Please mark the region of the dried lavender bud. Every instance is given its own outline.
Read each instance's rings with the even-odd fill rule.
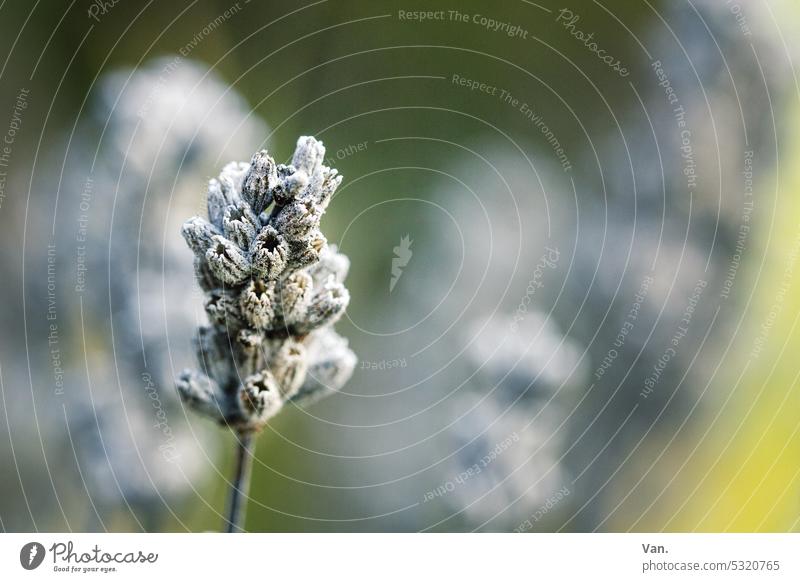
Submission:
[[[229,355],[230,350],[227,335],[218,333],[211,327],[199,327],[194,340],[196,353],[198,361],[201,365],[202,370],[222,388],[226,389],[231,380],[237,373],[232,359]]]
[[[283,237],[271,226],[266,226],[258,234],[253,244],[252,253],[252,263],[255,274],[266,280],[276,280],[287,267],[287,258],[289,254],[289,246]]]
[[[325,154],[325,148],[322,143],[311,136],[301,136],[296,143],[296,148],[292,160],[292,164],[296,169],[297,172],[301,172],[310,177],[320,170]]]
[[[194,270],[196,279],[201,289],[207,292],[211,292],[218,286],[218,282],[209,267],[204,255],[195,257],[194,262]]]
[[[238,304],[237,297],[230,292],[217,289],[209,292],[204,306],[210,322],[217,326],[231,330],[236,330],[242,327],[243,321]]]
[[[209,268],[219,281],[231,285],[235,285],[240,283],[249,277],[251,268],[248,258],[244,255],[236,244],[221,236],[217,235],[212,237],[213,245],[208,250],[205,255]]]
[[[228,201],[222,191],[221,185],[217,179],[213,179],[209,181],[207,197],[207,211],[209,220],[218,230],[222,231],[222,222],[225,208],[232,203]]]
[[[244,178],[249,168],[248,164],[241,162],[230,162],[224,167],[218,179],[222,193],[228,205],[238,203],[241,199],[241,191]]]
[[[294,171],[284,179],[286,200],[282,202],[284,204],[293,199],[304,198],[309,185],[316,177],[318,185],[321,181],[317,175],[321,173],[325,152],[324,144],[309,136],[303,136],[298,139],[291,166]]]
[[[307,363],[306,358],[306,350],[302,343],[288,339],[281,347],[273,357],[270,369],[280,388],[281,396],[284,400],[292,397],[299,389],[305,380]]]
[[[245,425],[248,426],[257,423],[263,423],[277,413],[282,406],[279,387],[270,371],[263,371],[247,378],[244,383],[240,395],[240,404],[245,420]]]
[[[308,308],[306,316],[303,321],[296,324],[297,333],[307,332],[325,325],[331,325],[337,321],[344,312],[349,302],[349,293],[346,288],[331,277],[329,277],[324,289],[313,298]]]
[[[240,377],[246,377],[251,375],[266,367],[268,356],[271,350],[265,349],[263,336],[260,332],[250,329],[241,329],[237,335],[235,345],[235,358],[237,362],[238,373]]]
[[[205,220],[199,217],[193,217],[186,221],[181,228],[181,233],[191,250],[197,255],[201,256],[205,254],[212,244],[214,236],[220,234],[218,230],[211,224]]]
[[[268,328],[275,318],[275,301],[274,286],[271,284],[267,284],[260,280],[253,280],[241,291],[239,306],[244,317],[253,327],[261,329]]]
[[[350,379],[357,362],[355,354],[349,349],[347,340],[339,335],[330,328],[322,328],[311,335],[306,347],[308,367],[303,385],[290,399],[292,403],[302,406],[310,404],[340,389]]]
[[[234,242],[243,250],[248,250],[257,233],[261,227],[260,221],[257,216],[253,211],[243,200],[237,203],[229,206],[225,209],[223,219],[223,230],[226,238]]]
[[[313,288],[313,282],[310,276],[306,272],[298,271],[291,275],[282,282],[276,291],[276,299],[277,313],[279,314],[284,325],[290,325],[302,319],[307,310],[312,296]]]
[[[274,203],[278,206],[283,206],[292,200],[294,195],[294,191],[290,190],[287,181],[295,172],[294,166],[290,165],[278,164],[276,172],[277,172],[278,180],[275,186],[272,190],[272,195]]]
[[[184,370],[177,380],[177,388],[184,403],[197,412],[223,423],[227,413],[222,407],[225,401],[215,383],[206,376],[190,370]]]
[[[313,265],[319,261],[324,250],[327,246],[327,240],[319,230],[315,230],[307,237],[289,244],[291,261],[288,266],[293,270],[299,270]]]
[[[272,191],[278,182],[277,165],[264,149],[252,156],[250,167],[244,179],[242,187],[242,197],[252,208],[258,216],[272,203],[273,197]]]
[[[348,258],[343,254],[338,252],[336,246],[326,246],[320,252],[318,262],[308,269],[313,279],[315,287],[323,287],[331,275],[337,283],[343,283],[349,270],[350,262]]]
[[[196,254],[196,274],[207,296],[206,310],[212,325],[198,329],[197,342],[198,359],[209,380],[206,384],[185,375],[179,380],[180,392],[185,401],[203,413],[219,421],[219,414],[212,414],[206,395],[215,380],[218,387],[215,397],[225,411],[224,421],[240,431],[257,431],[288,401],[304,404],[342,386],[352,374],[356,359],[343,340],[330,327],[345,310],[350,295],[342,284],[350,262],[344,256],[329,248],[318,226],[326,204],[341,179],[336,171],[323,165],[325,148],[316,139],[305,137],[300,139],[291,165],[277,165],[265,151],[256,153],[249,164],[227,164],[218,179],[209,182],[208,205],[210,223],[198,218],[186,222],[184,235]],[[307,378],[313,370],[316,379]]]
[[[290,242],[299,241],[309,236],[313,230],[319,228],[321,216],[321,210],[310,200],[303,201],[292,201],[281,209],[272,221],[273,226]]]
[[[338,175],[338,170],[323,167],[312,179],[308,190],[314,198],[320,209],[325,210],[335,192],[342,180],[342,177]]]

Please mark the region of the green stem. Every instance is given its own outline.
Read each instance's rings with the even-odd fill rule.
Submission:
[[[255,445],[254,435],[250,432],[237,432],[237,451],[235,473],[229,498],[228,513],[225,532],[230,533],[244,531],[245,512]]]

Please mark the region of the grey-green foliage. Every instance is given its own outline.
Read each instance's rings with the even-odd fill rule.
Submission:
[[[229,163],[217,179],[210,180],[208,192],[208,220],[194,216],[183,225],[182,234],[194,253],[197,278],[206,295],[205,308],[211,325],[200,327],[195,340],[201,371],[183,371],[176,385],[184,402],[200,413],[240,431],[258,430],[288,402],[305,404],[338,389],[350,378],[357,358],[331,326],[342,316],[350,298],[343,282],[350,264],[347,258],[327,242],[320,229],[320,219],[341,179],[336,170],[323,165],[325,147],[313,137],[300,137],[291,164],[278,164],[264,150],[255,154],[250,163]]]

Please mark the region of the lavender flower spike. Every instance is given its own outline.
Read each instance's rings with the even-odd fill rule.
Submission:
[[[310,402],[341,388],[352,374],[356,359],[345,340],[331,328],[349,303],[349,293],[342,283],[350,261],[327,242],[320,230],[320,219],[342,177],[324,164],[325,147],[313,137],[300,137],[290,165],[279,164],[265,151],[256,152],[250,164],[236,163],[227,164],[218,179],[210,180],[208,196],[208,220],[194,216],[183,225],[182,234],[195,256],[195,270],[206,297],[205,307],[211,324],[198,330],[196,345],[201,371],[184,371],[176,385],[184,403],[197,412],[243,434],[258,432],[284,405]]]

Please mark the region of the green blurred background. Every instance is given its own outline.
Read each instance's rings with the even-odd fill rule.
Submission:
[[[475,371],[461,356],[471,332],[448,324],[516,308],[544,242],[557,241],[563,254],[557,280],[533,301],[586,356],[567,376],[572,392],[556,390],[559,408],[571,411],[561,437],[570,496],[533,530],[797,531],[799,518],[800,408],[795,247],[800,228],[797,189],[797,81],[792,65],[799,12],[790,2],[741,2],[746,21],[724,2],[439,2],[229,2],[119,3],[7,2],[0,5],[1,55],[0,123],[11,117],[20,87],[31,93],[14,147],[0,213],[4,273],[1,345],[4,483],[0,487],[0,517],[5,530],[217,531],[232,466],[233,436],[185,413],[166,380],[187,365],[189,338],[154,328],[177,353],[156,383],[177,430],[192,431],[180,454],[205,451],[195,470],[163,496],[149,492],[141,501],[93,504],[92,475],[66,428],[81,406],[54,394],[47,345],[47,244],[74,239],[77,209],[87,173],[69,170],[111,157],[114,101],[126,91],[117,87],[100,106],[102,80],[115,71],[159,70],[179,53],[177,70],[195,67],[225,83],[245,103],[240,126],[226,126],[179,188],[167,181],[146,183],[134,211],[92,215],[90,228],[101,234],[95,258],[111,262],[126,243],[124,223],[152,221],[152,230],[128,241],[143,248],[153,239],[155,263],[166,245],[181,244],[176,225],[202,207],[204,182],[235,156],[266,146],[279,160],[289,157],[299,134],[321,138],[345,180],[323,223],[324,232],[351,258],[351,307],[338,328],[364,363],[408,356],[411,367],[385,374],[358,367],[346,391],[306,411],[286,411],[259,437],[247,522],[252,531],[513,530],[546,502],[510,506],[502,519],[489,524],[448,503],[419,503],[425,493],[455,474],[444,461],[453,450],[446,439],[453,418],[443,405]],[[79,306],[71,284],[75,275],[71,248],[58,268],[64,363],[75,378],[141,355],[114,335],[113,268],[90,267],[87,277],[101,299]],[[661,301],[653,293],[652,326],[666,331],[645,336],[616,366],[614,380],[593,389],[592,373],[612,343],[644,271],[627,269],[654,248],[651,234],[660,231],[677,242],[662,254],[656,278],[667,286]],[[623,423],[647,373],[669,342],[691,286],[701,275],[711,282],[693,335],[663,381],[667,397],[657,405],[643,401]],[[700,176],[698,189],[687,196],[673,120],[650,62],[660,58],[689,113]],[[718,299],[734,254],[741,221],[742,151],[754,150],[754,216],[730,300]],[[548,142],[512,104],[453,83],[454,74],[506,90],[543,116],[574,169],[564,173]],[[616,75],[556,20],[563,7],[581,16],[575,25],[630,68],[630,77]],[[397,292],[388,289],[392,248],[410,232],[416,253]],[[137,362],[133,376],[114,375],[126,406],[146,408]],[[459,10],[470,20],[405,21],[398,11]],[[471,19],[478,14],[522,28],[525,38],[487,29]],[[176,280],[167,260],[160,276],[190,293],[191,279]],[[507,181],[521,203],[517,212],[498,196]],[[229,123],[211,107],[198,126]],[[656,319],[677,293],[677,315],[671,320]],[[610,290],[596,290],[596,267],[608,274]],[[496,383],[471,381],[469,390],[481,395]],[[94,201],[113,194],[98,181]],[[82,306],[90,323],[78,326],[75,314]],[[180,174],[162,161],[156,175]],[[480,276],[483,265],[493,265],[487,287]],[[252,120],[263,123],[264,136],[252,135]],[[117,185],[125,183],[126,165],[121,163]],[[409,354],[432,344],[416,361]],[[489,214],[491,237],[480,217]],[[522,262],[505,264],[521,250]],[[481,161],[497,166],[497,177]]]

